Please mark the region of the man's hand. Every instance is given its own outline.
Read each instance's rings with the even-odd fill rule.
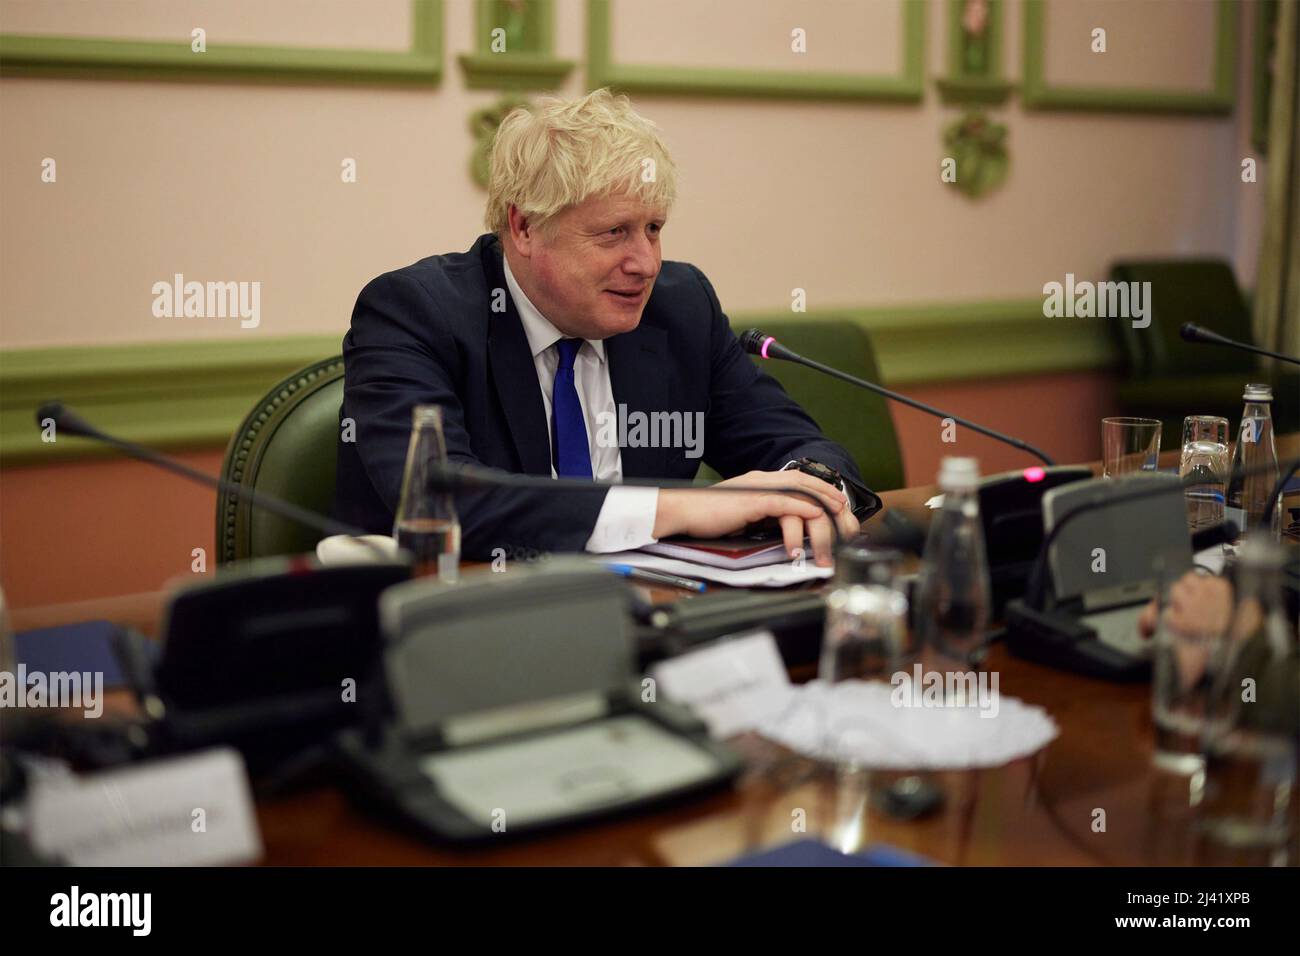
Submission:
[[[779,488],[799,488],[815,495],[825,503],[833,515],[841,536],[847,538],[858,534],[859,524],[849,508],[846,497],[839,489],[820,479],[795,470],[777,472],[753,471],[719,483],[714,487],[721,489],[742,487],[774,489],[768,494],[749,492],[729,494],[723,491],[660,490],[653,534],[657,539],[679,533],[703,538],[723,536],[743,529],[746,525],[771,517],[779,519],[785,548],[793,559],[800,555],[805,537],[810,539],[816,565],[831,566],[833,533],[825,513],[808,498],[780,492]]]
[[[1138,620],[1139,634],[1150,639],[1160,623],[1173,638],[1172,652],[1181,692],[1187,692],[1200,681],[1209,664],[1213,641],[1226,632],[1233,609],[1233,591],[1228,581],[1222,578],[1205,575],[1193,571],[1187,573],[1171,587],[1162,622],[1157,620],[1157,604],[1154,599],[1144,609]]]
[[[1233,607],[1233,594],[1231,586],[1226,579],[1188,572],[1174,584],[1170,591],[1168,605],[1165,610],[1165,625],[1180,635],[1206,634],[1220,635],[1226,632]],[[1153,599],[1139,617],[1138,625],[1140,634],[1145,637],[1153,636],[1157,627],[1157,604]]]

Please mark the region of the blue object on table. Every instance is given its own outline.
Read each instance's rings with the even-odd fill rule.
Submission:
[[[741,867],[822,867],[929,866],[935,864],[931,860],[886,844],[877,844],[860,853],[845,854],[817,840],[805,839],[737,858],[726,865]]]
[[[126,686],[127,681],[113,647],[112,638],[118,627],[111,622],[101,620],[49,628],[35,629],[17,633],[14,637],[15,664],[24,664],[28,672],[54,673],[59,672],[102,672],[104,690]]]

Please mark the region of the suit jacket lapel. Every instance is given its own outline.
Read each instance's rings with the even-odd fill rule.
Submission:
[[[494,288],[504,290],[505,312],[489,311],[489,333],[488,340],[489,368],[523,472],[549,476],[551,472],[551,453],[548,429],[535,366],[519,315],[507,290],[499,242],[490,242],[484,250],[484,269],[488,282],[488,300],[492,302]]]
[[[640,412],[648,416],[651,411],[672,411],[672,369],[667,365],[666,334],[663,329],[647,324],[644,314],[641,324],[630,332],[618,335],[606,340],[606,351],[615,403],[629,413]],[[669,449],[661,447],[633,446],[625,445],[621,449],[622,472],[625,477],[657,478],[667,474],[666,463]]]

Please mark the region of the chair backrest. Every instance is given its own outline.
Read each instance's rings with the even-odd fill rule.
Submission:
[[[1111,269],[1111,281],[1151,282],[1151,325],[1147,328],[1135,328],[1131,320],[1114,318],[1082,321],[1104,321],[1110,323],[1133,379],[1215,372],[1220,373],[1241,372],[1244,382],[1257,365],[1253,357],[1245,352],[1184,342],[1178,333],[1183,322],[1193,322],[1227,337],[1248,342],[1253,341],[1249,311],[1228,262],[1220,260],[1133,260],[1116,262]]]
[[[246,417],[235,432],[225,452],[221,476],[228,481],[275,496],[323,515],[329,515],[333,507],[340,408],[342,404],[344,363],[340,355],[306,366],[275,385]],[[312,551],[321,534],[251,505],[245,500],[224,492],[218,495],[216,518],[217,564],[250,558]]]
[[[877,492],[904,486],[904,472],[901,452],[887,400],[797,364],[752,358],[763,370],[777,379],[796,402],[814,419],[825,434],[846,449],[858,465],[866,484]],[[762,329],[800,354],[877,384],[881,380],[870,336],[861,326],[847,320],[806,320],[770,321],[764,318]]]

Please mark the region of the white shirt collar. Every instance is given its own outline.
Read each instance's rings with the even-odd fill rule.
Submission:
[[[512,272],[507,258],[503,250],[503,263],[506,282],[509,292],[519,314],[530,348],[532,356],[535,358],[565,336],[548,321],[528,298],[519,285]],[[604,341],[600,340],[584,340],[593,350],[601,362],[605,361]]]

